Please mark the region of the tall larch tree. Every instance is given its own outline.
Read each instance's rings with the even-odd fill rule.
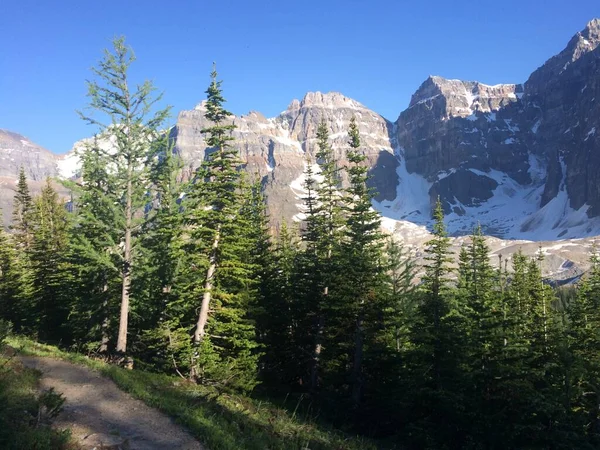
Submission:
[[[135,268],[135,256],[134,252],[136,232],[139,228],[138,218],[148,200],[145,195],[149,183],[148,179],[149,171],[147,163],[151,152],[151,142],[156,139],[169,114],[169,108],[156,108],[162,96],[155,94],[155,88],[149,80],[135,86],[131,81],[130,68],[136,58],[132,50],[126,45],[123,37],[114,39],[112,51],[106,50],[97,68],[92,69],[96,78],[88,83],[88,92],[90,113],[81,114],[82,118],[87,122],[98,127],[100,136],[111,141],[112,150],[106,157],[107,166],[115,172],[117,182],[115,196],[121,207],[119,212],[122,219],[119,223],[122,242],[120,255],[121,261],[121,297],[116,352],[126,354],[132,273]]]

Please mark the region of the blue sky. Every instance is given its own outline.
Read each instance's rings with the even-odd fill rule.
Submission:
[[[393,121],[407,105],[412,94],[429,74],[495,84],[505,82],[522,82],[548,58],[563,49],[569,39],[591,19],[600,16],[600,2],[593,0],[571,2],[563,0],[445,1],[322,0],[284,1],[181,0],[170,2],[127,0],[56,0],[2,0],[0,48],[0,127],[14,131],[59,154],[69,150],[75,140],[92,135],[95,130],[81,121],[75,111],[86,107],[85,80],[91,78],[90,68],[95,65],[114,36],[124,35],[138,57],[132,72],[136,80],[150,79],[165,95],[165,102],[173,106],[172,124],[179,110],[192,108],[203,99],[212,62],[216,60],[229,110],[239,115],[255,109],[270,117],[284,110],[293,98],[300,98],[308,91],[341,91]]]

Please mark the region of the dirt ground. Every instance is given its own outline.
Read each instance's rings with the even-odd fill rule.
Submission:
[[[41,389],[53,388],[67,398],[62,412],[55,421],[53,425],[60,429],[71,428],[73,438],[85,449],[157,450],[161,449],[206,450],[202,445],[180,426],[167,416],[118,389],[114,383],[91,370],[65,361],[45,358],[23,356],[19,358],[25,366],[39,370],[43,373],[41,380]]]

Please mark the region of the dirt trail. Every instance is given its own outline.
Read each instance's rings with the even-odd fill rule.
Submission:
[[[170,418],[118,389],[114,383],[91,370],[65,361],[46,358],[24,356],[19,358],[26,367],[38,369],[42,372],[41,385],[43,389],[53,388],[67,397],[63,410],[54,423],[57,428],[70,428],[76,441],[85,449],[160,450],[164,449],[205,450],[203,446]]]

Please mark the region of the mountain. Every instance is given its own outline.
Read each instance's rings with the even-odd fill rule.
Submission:
[[[307,164],[315,164],[316,129],[321,119],[328,123],[333,148],[342,165],[346,164],[347,132],[351,117],[356,115],[372,185],[378,193],[373,205],[384,215],[384,226],[409,242],[426,240],[431,208],[439,196],[443,204],[450,232],[456,236],[467,235],[479,222],[487,235],[521,242],[584,238],[600,234],[600,141],[600,83],[600,20],[594,19],[570,40],[564,50],[544,63],[523,84],[503,84],[492,86],[476,81],[449,80],[439,76],[429,76],[414,93],[408,106],[393,123],[356,101],[338,93],[308,92],[302,100],[293,100],[284,112],[273,118],[267,118],[257,111],[231,119],[236,126],[234,134],[248,173],[262,181],[273,225],[302,218],[303,172]],[[77,170],[77,156],[73,153],[57,158],[21,136],[3,131],[0,135],[0,158],[14,158],[1,174],[12,183],[21,163],[26,167],[31,178],[36,181],[48,175],[72,176]],[[180,112],[171,133],[189,176],[205,157],[206,145],[201,130],[207,126],[204,102],[192,110]],[[0,198],[5,212],[9,202]]]
[[[429,222],[431,206],[439,197],[443,203],[451,233],[458,235],[468,234],[478,222],[487,234],[504,238],[537,240],[581,237],[600,234],[600,172],[591,168],[600,167],[600,143],[596,134],[600,127],[600,68],[600,21],[595,19],[573,37],[564,50],[535,71],[525,83],[490,86],[476,81],[451,80],[431,75],[415,92],[407,109],[392,123],[359,103],[338,93],[308,93],[301,101],[295,100],[277,117],[267,119],[256,111],[232,120],[237,126],[235,135],[250,172],[262,178],[274,222],[299,216],[297,205],[302,194],[302,174],[307,157],[315,154],[315,129],[323,118],[330,126],[333,146],[343,165],[349,121],[353,114],[357,117],[373,185],[378,193],[375,206],[386,217],[391,228],[407,227],[406,221],[423,227]],[[205,147],[200,130],[206,125],[201,104],[192,111],[181,111],[173,133],[178,148],[191,170],[203,159]]]
[[[345,152],[348,140],[347,129],[351,118],[356,115],[368,164],[373,174],[373,184],[380,194],[377,198],[395,198],[396,175],[394,169],[395,160],[390,134],[394,126],[382,117],[357,102],[338,93],[324,94],[317,92],[307,94],[301,101],[295,100],[277,117],[268,119],[258,112],[251,112],[247,115],[233,118],[236,128],[233,133],[250,177],[260,177],[267,197],[270,215],[275,225],[299,215],[298,204],[302,203],[302,176],[308,157],[314,155],[316,148],[316,130],[320,120],[325,120],[329,125],[332,146],[341,163],[345,164]],[[176,143],[176,149],[182,156],[190,173],[204,159],[206,149],[204,138],[200,131],[208,125],[204,116],[204,103],[200,103],[194,110],[180,112],[172,135]]]
[[[66,173],[65,170],[73,159],[73,155],[56,155],[19,134],[0,128],[0,208],[3,220],[0,225],[8,226],[11,220],[13,197],[20,168],[24,167],[28,180],[30,189],[34,194],[39,192],[44,182],[47,177],[56,177]],[[65,195],[68,193],[57,183],[57,188],[61,194]]]

